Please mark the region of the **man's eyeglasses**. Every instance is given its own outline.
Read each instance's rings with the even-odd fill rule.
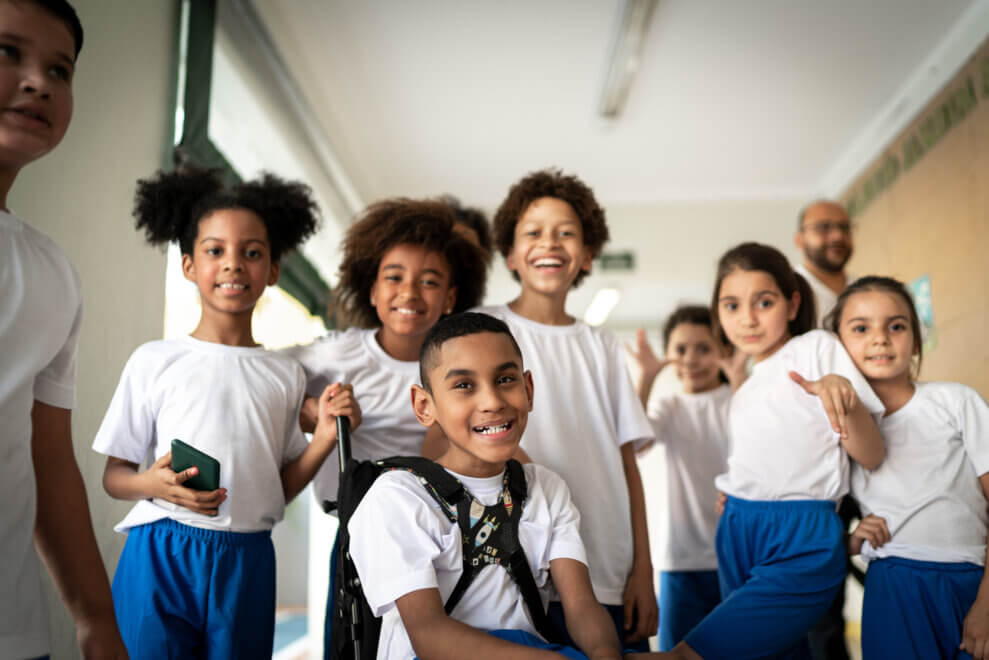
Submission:
[[[833,231],[847,235],[851,235],[855,225],[849,221],[827,221],[825,222],[818,222],[803,226],[804,230],[821,236],[825,236]]]

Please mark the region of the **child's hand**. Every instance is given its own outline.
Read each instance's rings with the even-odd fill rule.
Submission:
[[[721,516],[724,512],[727,500],[727,497],[725,493],[719,491],[717,499],[715,506],[715,510],[718,516]]]
[[[963,639],[959,648],[971,654],[975,660],[989,659],[989,605],[984,598],[977,597],[963,621]]]
[[[626,642],[633,643],[650,637],[655,634],[658,624],[658,607],[653,584],[651,566],[648,571],[637,572],[634,566],[632,573],[629,577],[626,586],[623,599],[624,619],[623,625]]]
[[[198,474],[198,468],[191,467],[176,474],[171,468],[171,451],[155,461],[142,475],[147,483],[147,491],[154,497],[165,500],[183,507],[195,512],[211,516],[217,516],[219,506],[227,497],[227,491],[223,488],[212,491],[201,491],[188,488],[181,484]]]
[[[809,394],[819,397],[834,431],[840,434],[842,440],[848,439],[846,416],[860,404],[857,394],[849,381],[840,375],[832,374],[827,375],[816,381],[808,381],[792,370],[789,375],[793,381],[799,385]]]
[[[671,361],[657,358],[650,345],[647,340],[645,330],[641,328],[636,331],[636,341],[634,346],[630,344],[625,344],[626,349],[646,377],[654,378]]]
[[[865,540],[869,541],[873,548],[878,548],[890,541],[891,535],[888,529],[885,519],[874,515],[870,515],[862,519],[849,537],[848,542],[848,555],[855,555],[860,554],[862,545]]]
[[[335,444],[337,440],[337,432],[336,421],[337,417],[344,416],[350,420],[350,431],[357,430],[362,420],[362,415],[360,407],[353,393],[353,387],[349,384],[333,383],[325,388],[318,401],[318,413],[313,437],[313,441]]]

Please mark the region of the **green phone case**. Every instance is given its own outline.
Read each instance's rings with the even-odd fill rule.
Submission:
[[[219,488],[220,464],[216,459],[178,439],[172,439],[171,444],[171,467],[173,471],[180,472],[194,466],[198,468],[199,473],[181,485],[197,490],[211,491]]]

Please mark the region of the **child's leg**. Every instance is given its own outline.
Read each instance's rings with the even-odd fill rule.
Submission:
[[[660,593],[658,638],[660,651],[669,651],[685,637],[687,633],[718,605],[721,601],[717,571],[665,571],[660,573]]]
[[[115,612],[124,643],[131,658],[180,658],[195,657],[202,654],[204,642],[202,633],[207,599],[208,565],[200,548],[186,543],[183,535],[176,529],[180,524],[166,519],[136,527],[130,530],[114,576],[112,588]]]
[[[337,562],[339,561],[340,541],[340,534],[338,533],[334,536],[329,562],[329,578],[324,621],[324,651],[323,656],[324,660],[330,660],[333,654],[332,633],[335,612],[336,592],[336,578]]]
[[[563,646],[556,644],[551,644],[544,642],[536,636],[525,631],[519,630],[496,630],[488,632],[490,635],[527,647],[549,650],[562,655],[573,660],[588,660],[585,655],[571,646]]]
[[[686,636],[686,643],[704,658],[810,657],[805,634],[826,609],[843,583],[845,560],[841,526],[832,503],[811,501],[755,502],[729,498],[717,532],[719,567],[724,601]]]
[[[273,645],[275,604],[275,554],[269,531],[249,533],[219,532],[198,530],[213,536],[215,554],[213,558],[206,626],[207,646],[206,658],[271,659]]]
[[[969,654],[959,652],[963,621],[974,601],[983,575],[983,568],[974,564],[926,562],[891,557],[871,561],[866,575],[865,596],[863,605],[862,636],[863,658],[971,658]]]

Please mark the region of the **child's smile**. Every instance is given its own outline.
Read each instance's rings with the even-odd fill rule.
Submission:
[[[546,294],[567,293],[581,271],[590,270],[591,254],[584,244],[580,219],[567,202],[551,197],[538,198],[530,204],[520,218],[516,226],[513,246],[507,257],[508,268],[516,272],[525,287]]]
[[[799,307],[799,294],[794,294],[793,300],[786,300],[771,274],[761,271],[751,271],[736,269],[723,278],[718,294],[718,314],[720,322],[729,340],[745,353],[752,356],[757,361],[767,358],[782,346],[789,338],[788,323],[795,317]]]
[[[840,338],[858,368],[871,383],[878,381],[898,381],[909,382],[912,359],[917,349],[917,341],[912,330],[909,310],[905,302],[897,295],[884,291],[861,291],[850,296],[844,306],[839,327]]]

